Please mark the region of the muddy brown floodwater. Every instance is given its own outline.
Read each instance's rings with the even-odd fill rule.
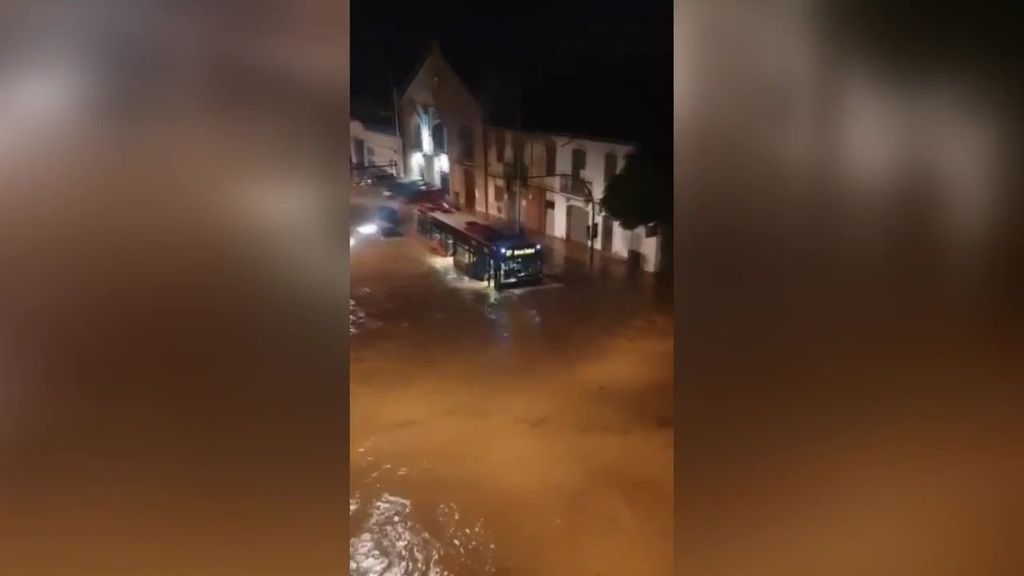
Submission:
[[[672,566],[673,394],[671,309],[657,302],[647,281],[605,275],[601,280],[565,277],[559,286],[496,295],[453,278],[411,232],[400,238],[358,237],[352,246],[351,291],[357,322],[351,342],[351,574],[453,575],[512,574],[668,575]],[[373,194],[358,191],[352,207],[353,228],[372,213]]]

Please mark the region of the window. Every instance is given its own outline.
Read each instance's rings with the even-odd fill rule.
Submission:
[[[656,237],[658,234],[658,225],[655,223],[651,224],[645,225],[645,237],[648,238]]]
[[[460,244],[455,244],[455,250],[454,257],[455,261],[468,265],[473,264],[475,260],[474,256],[475,256],[474,252],[468,247]]]
[[[500,131],[495,131],[495,145],[496,161],[500,163],[504,162],[505,156],[505,148],[506,140],[504,132]]]
[[[372,158],[374,157],[374,150],[372,146],[367,145],[365,149],[367,157]]]
[[[505,187],[500,185],[495,185],[495,198],[496,202],[501,203],[505,201],[505,197],[506,195],[505,191]]]
[[[556,165],[556,159],[557,149],[554,142],[548,142],[545,146],[546,166],[546,170],[545,174],[550,175],[555,175],[557,170]]]
[[[586,167],[586,150],[577,148],[572,150],[572,174],[574,178],[580,178],[583,171]]]
[[[431,130],[431,138],[433,142],[434,151],[438,153],[447,151],[447,136],[445,128],[442,123],[439,122],[434,124]]]
[[[605,183],[607,184],[617,172],[618,166],[618,160],[617,155],[613,152],[608,152],[605,156]]]
[[[460,154],[462,159],[468,162],[472,162],[475,156],[473,132],[472,128],[468,126],[463,126],[459,132],[461,147]]]
[[[525,155],[525,141],[519,136],[513,137],[513,147],[512,151],[513,155],[513,178],[525,182],[527,174],[527,169]]]
[[[422,129],[416,116],[413,121],[411,131],[411,148],[414,150],[423,150]]]
[[[365,163],[365,149],[366,149],[364,141],[360,138],[354,138],[354,163],[357,165],[361,165]]]

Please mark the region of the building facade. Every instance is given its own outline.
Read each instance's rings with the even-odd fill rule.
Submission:
[[[405,164],[402,152],[402,143],[400,138],[392,131],[379,127],[368,127],[358,120],[351,120],[350,125],[351,155],[350,160],[352,166],[357,169],[378,168],[384,170],[392,171],[397,177],[403,177]]]
[[[484,127],[482,109],[468,89],[441,56],[439,47],[435,44],[411,80],[399,102],[399,120],[408,178],[420,178],[448,192],[455,203],[468,211],[488,211],[489,207],[484,192],[486,188],[486,174],[484,170]]]
[[[626,230],[599,207],[608,181],[623,168],[626,156],[636,149],[632,144],[587,137],[523,132],[487,127],[488,189],[490,214],[520,222],[527,230],[571,242],[586,244],[593,240],[595,248],[622,258],[634,257],[639,259],[644,269],[655,272],[661,265],[660,232],[655,228],[649,227]]]
[[[661,234],[653,227],[626,230],[601,210],[600,204],[607,182],[623,168],[626,156],[635,149],[632,144],[579,136],[520,131],[487,125],[481,108],[472,92],[464,85],[435,44],[403,94],[400,104],[400,120],[408,178],[421,178],[449,192],[454,202],[464,210],[480,212],[518,223],[530,232],[584,245],[592,241],[595,249],[622,258],[635,258],[646,271],[657,271],[661,265]]]

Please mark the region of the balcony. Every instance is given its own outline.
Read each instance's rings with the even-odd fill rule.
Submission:
[[[590,199],[587,186],[591,183],[578,178],[574,178],[570,175],[566,174],[557,175],[534,177],[529,178],[530,185],[548,191],[562,194],[581,199]]]
[[[570,175],[563,174],[554,177],[554,183],[557,191],[563,194],[584,199],[589,198],[588,188],[587,187],[590,183],[585,181],[580,178],[574,178]]]

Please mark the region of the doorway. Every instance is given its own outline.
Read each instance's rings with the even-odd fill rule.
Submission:
[[[365,143],[363,139],[359,138],[354,138],[354,163],[357,167],[361,167],[365,165]]]
[[[545,209],[544,192],[535,188],[527,188],[526,197],[523,202],[523,223],[526,228],[534,232],[541,232],[545,230],[544,215],[545,217]]]
[[[587,211],[582,207],[570,204],[566,208],[567,232],[567,239],[574,242],[584,243],[587,242],[587,232],[588,224]]]

